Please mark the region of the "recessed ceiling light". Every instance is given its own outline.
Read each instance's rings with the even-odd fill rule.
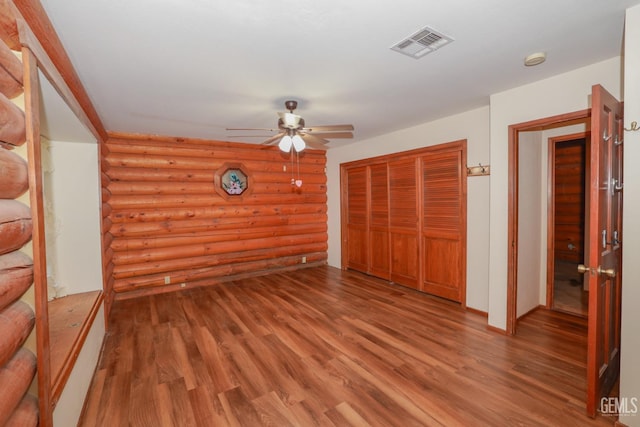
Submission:
[[[533,66],[538,65],[542,63],[546,60],[546,53],[542,52],[538,52],[529,55],[525,58],[524,63],[525,66]]]

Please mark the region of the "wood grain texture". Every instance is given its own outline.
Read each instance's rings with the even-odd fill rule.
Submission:
[[[25,193],[28,189],[28,167],[26,161],[19,156],[4,148],[0,147],[0,199],[16,199]]]
[[[305,150],[297,161],[273,148],[244,144],[202,140],[117,134],[104,145],[102,169],[103,203],[107,208],[103,226],[106,259],[105,270],[112,273],[114,291],[119,293],[140,290],[171,290],[177,283],[186,286],[200,285],[229,276],[300,266],[304,256],[307,263],[325,263],[327,247],[325,151]],[[240,163],[250,176],[251,193],[247,195],[223,197],[216,192],[214,178],[225,165]],[[301,189],[291,185],[292,177],[304,181]]]
[[[35,315],[30,306],[21,301],[17,301],[0,312],[0,330],[2,333],[0,336],[0,367],[13,357],[15,353],[22,345],[31,332],[35,324]]]
[[[25,121],[24,112],[18,107],[8,98],[0,92],[0,122],[2,125],[0,128],[0,145],[6,148],[21,146],[26,141],[25,130]]]
[[[33,283],[33,263],[30,257],[20,251],[15,251],[4,255],[0,255],[0,311],[21,297]]]
[[[0,399],[0,425],[5,425],[19,406],[29,387],[32,381],[35,376],[37,363],[35,355],[30,351],[24,348],[17,351],[14,355],[5,365],[0,368],[0,390],[2,390],[2,399]]]
[[[26,394],[18,405],[15,410],[5,424],[5,427],[37,427],[39,419],[38,404],[36,397]]]
[[[23,93],[23,68],[21,62],[13,51],[4,43],[0,43],[0,92],[4,94],[7,98],[11,99]]]
[[[4,254],[16,250],[20,248],[31,239],[33,226],[30,208],[24,204],[16,200],[0,199],[0,235],[2,236],[0,240],[0,254]]]
[[[419,426],[430,425],[463,426],[512,425],[535,426],[613,425],[614,419],[601,416],[594,420],[585,415],[584,396],[585,388],[586,320],[540,309],[521,320],[518,337],[510,337],[487,330],[486,317],[464,311],[456,304],[355,272],[323,266],[286,273],[281,273],[169,294],[162,294],[115,302],[111,313],[110,330],[81,418],[80,426],[212,426]]]

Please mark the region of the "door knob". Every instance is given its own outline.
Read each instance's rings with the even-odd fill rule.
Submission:
[[[612,278],[616,276],[616,272],[614,268],[604,269],[599,266],[597,269],[597,273],[601,275],[605,275]]]
[[[579,264],[577,267],[578,272],[583,274],[588,273],[591,269],[583,264]]]

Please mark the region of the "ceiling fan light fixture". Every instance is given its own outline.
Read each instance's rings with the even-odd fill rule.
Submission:
[[[289,129],[294,129],[298,128],[301,118],[301,116],[292,113],[288,113],[284,112],[285,113],[278,113],[282,121],[282,126]]]
[[[291,138],[294,149],[298,152],[299,152],[303,151],[306,147],[305,141],[304,141],[300,135],[296,134]]]
[[[283,136],[278,145],[279,149],[284,152],[290,152],[293,142],[291,136],[287,135],[286,135],[284,136]]]

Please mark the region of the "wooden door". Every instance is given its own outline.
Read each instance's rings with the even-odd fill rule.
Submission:
[[[588,174],[587,219],[587,233],[585,245],[585,264],[578,267],[585,273],[589,291],[589,306],[587,368],[587,413],[592,417],[596,415],[600,398],[609,393],[619,374],[620,357],[621,255],[622,228],[621,219],[622,195],[622,132],[623,114],[621,104],[600,86],[594,85],[592,91],[592,131],[590,153],[590,166]]]
[[[421,158],[423,190],[422,205],[422,262],[423,266],[422,291],[458,302],[463,302],[466,282],[466,175],[463,169],[464,159],[461,149],[456,147],[442,152],[429,153]]]
[[[418,289],[419,287],[419,256],[417,193],[416,160],[413,156],[408,158],[388,162],[389,184],[389,221],[391,261],[390,278],[393,282]]]
[[[390,261],[389,238],[389,206],[388,177],[387,162],[370,165],[369,170],[369,198],[370,202],[369,213],[369,273],[375,276],[385,279],[390,279]]]
[[[368,239],[367,208],[368,204],[367,195],[367,170],[366,166],[347,169],[344,178],[346,181],[346,229],[344,238],[346,242],[346,261],[344,264],[348,268],[363,272],[368,272],[368,252],[369,244]]]

